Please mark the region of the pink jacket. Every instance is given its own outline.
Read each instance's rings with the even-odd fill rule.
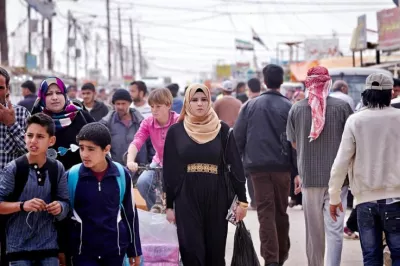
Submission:
[[[171,112],[168,123],[162,127],[161,127],[153,116],[148,117],[142,121],[139,130],[135,133],[134,139],[132,143],[137,148],[138,152],[149,137],[150,137],[153,146],[156,152],[153,158],[153,162],[161,165],[162,167],[163,162],[163,158],[164,146],[167,132],[170,126],[178,122],[179,114],[172,111]]]

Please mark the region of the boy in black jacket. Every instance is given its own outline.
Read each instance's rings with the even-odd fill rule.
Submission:
[[[132,201],[131,190],[131,179],[128,171],[118,164],[107,157],[111,147],[111,136],[107,128],[101,124],[96,122],[85,125],[78,134],[77,139],[80,149],[80,155],[83,163],[73,167],[67,172],[68,180],[68,186],[73,214],[70,229],[70,246],[73,265],[78,266],[96,265],[101,266],[106,266],[122,265],[126,255],[129,259],[129,265],[140,266],[141,247],[137,211]]]

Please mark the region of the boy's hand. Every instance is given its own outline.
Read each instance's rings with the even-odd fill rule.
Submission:
[[[45,211],[46,209],[46,204],[42,199],[34,198],[30,200],[25,202],[23,207],[25,212],[34,212]]]
[[[53,202],[47,205],[46,208],[49,214],[52,214],[54,216],[58,215],[62,212],[62,208],[60,203],[57,201],[53,201]]]
[[[138,256],[139,257],[129,258],[129,262],[130,266],[140,266],[141,260],[142,259]]]

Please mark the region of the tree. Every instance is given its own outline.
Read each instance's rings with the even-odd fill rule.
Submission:
[[[7,31],[6,4],[6,0],[0,0],[0,55],[1,53],[0,63],[7,66],[9,62],[8,59],[8,40],[7,35],[8,35]]]

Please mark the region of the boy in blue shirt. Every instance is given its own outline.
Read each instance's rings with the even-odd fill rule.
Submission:
[[[0,174],[0,214],[8,216],[5,223],[7,250],[10,266],[30,266],[34,265],[49,266],[59,266],[58,255],[57,233],[55,222],[63,220],[69,212],[69,205],[67,183],[64,173],[64,167],[60,162],[47,158],[47,149],[55,143],[55,126],[52,118],[42,113],[38,113],[28,118],[25,138],[27,154],[9,163]]]
[[[82,164],[74,166],[67,173],[72,212],[70,231],[70,251],[72,255],[73,266],[108,266],[123,265],[126,255],[129,259],[129,264],[133,266],[140,266],[141,247],[137,211],[132,201],[131,189],[132,187],[130,175],[121,165],[111,160],[107,155],[111,148],[111,135],[107,128],[101,124],[96,122],[85,125],[78,134],[77,139],[80,149]]]

